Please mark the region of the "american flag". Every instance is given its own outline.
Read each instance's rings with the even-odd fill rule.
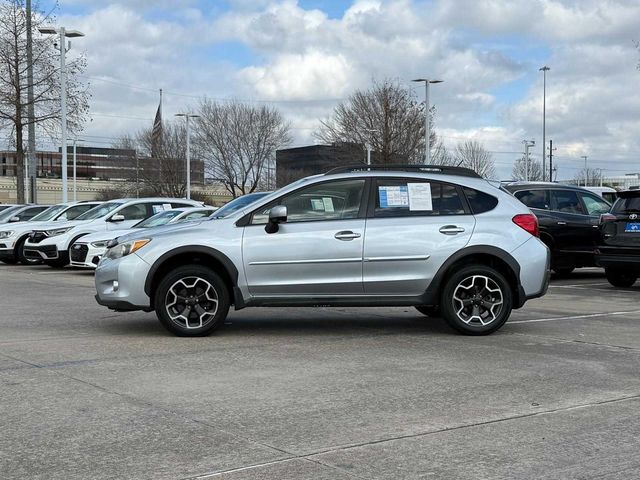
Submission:
[[[155,117],[154,123],[153,125],[151,139],[152,145],[151,151],[152,157],[156,157],[159,152],[162,140],[162,134],[163,130],[162,121],[162,94],[161,92],[160,102]]]

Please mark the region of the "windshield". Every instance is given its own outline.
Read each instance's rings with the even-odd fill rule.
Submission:
[[[626,196],[618,199],[613,208],[611,213],[636,213],[640,212],[640,194],[637,196]]]
[[[103,217],[122,205],[122,203],[118,202],[109,202],[96,207],[81,215],[76,218],[76,220],[91,220]]]
[[[181,214],[183,212],[179,210],[169,210],[162,212],[155,215],[134,225],[134,228],[149,228],[164,225],[170,222],[174,218]]]
[[[68,207],[68,205],[63,204],[61,205],[55,205],[51,207],[32,218],[33,221],[47,221],[53,219],[57,215]]]
[[[272,192],[258,192],[260,193],[255,193],[244,195],[233,200],[228,203],[215,212],[212,218],[222,218],[227,216],[237,211],[242,209],[247,206]]]
[[[0,212],[13,207],[12,205],[0,205]]]
[[[20,206],[13,206],[15,207],[10,207],[0,212],[0,221],[3,221],[8,219],[15,215],[13,214],[24,207]]]

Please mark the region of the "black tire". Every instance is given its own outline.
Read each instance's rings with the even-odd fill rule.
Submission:
[[[6,264],[13,265],[17,263],[17,260],[13,257],[2,257],[4,258],[0,258],[0,261]]]
[[[562,268],[553,268],[553,271],[557,277],[561,278],[565,278],[569,276],[576,269],[573,267],[564,267]]]
[[[27,237],[19,240],[15,245],[14,250],[17,261],[24,265],[37,265],[42,264],[42,260],[34,259],[30,259],[25,256],[23,248]]]
[[[447,279],[441,294],[440,306],[443,318],[452,327],[463,334],[472,335],[485,335],[495,332],[505,323],[511,314],[513,302],[513,293],[511,287],[503,275],[493,268],[483,265],[470,265],[455,272]]]
[[[178,336],[192,337],[208,335],[223,324],[227,316],[230,305],[229,291],[221,277],[213,270],[207,267],[199,265],[185,265],[169,272],[160,282],[155,292],[154,305],[157,317],[166,329]],[[179,315],[183,315],[187,307],[191,307],[185,316],[194,322],[199,321],[203,326],[188,328],[189,320],[185,321],[183,317],[179,319]],[[216,310],[212,316],[209,311],[215,306]],[[184,299],[186,303],[177,303],[180,299]],[[192,307],[186,302],[195,302]],[[198,306],[202,313],[195,310]],[[203,320],[203,315],[209,316]],[[215,297],[217,304],[212,301]]]
[[[441,315],[440,309],[439,306],[428,306],[423,305],[419,306],[415,306],[415,309],[419,312],[428,317],[440,317]]]
[[[607,279],[610,284],[616,287],[624,288],[628,288],[632,286],[636,281],[638,277],[638,273],[626,271],[622,269],[610,268],[605,268],[605,274]]]
[[[69,256],[67,252],[59,252],[59,256],[57,259],[45,260],[44,261],[45,264],[53,268],[59,269],[63,268],[69,264]]]

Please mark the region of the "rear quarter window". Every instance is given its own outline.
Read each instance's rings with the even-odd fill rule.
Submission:
[[[498,205],[498,199],[491,195],[468,187],[464,187],[463,190],[473,214],[478,214],[487,212],[492,210]]]
[[[629,197],[622,198],[624,197],[619,198],[615,203],[612,209],[612,213],[636,213],[640,212],[640,195],[637,196]]]

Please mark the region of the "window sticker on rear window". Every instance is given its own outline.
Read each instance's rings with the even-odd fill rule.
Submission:
[[[386,208],[409,207],[409,200],[408,187],[404,185],[399,186],[379,186],[378,190],[379,192],[379,200],[380,208]]]
[[[407,183],[408,190],[409,210],[412,211],[429,211],[433,210],[431,187],[430,183]]]

